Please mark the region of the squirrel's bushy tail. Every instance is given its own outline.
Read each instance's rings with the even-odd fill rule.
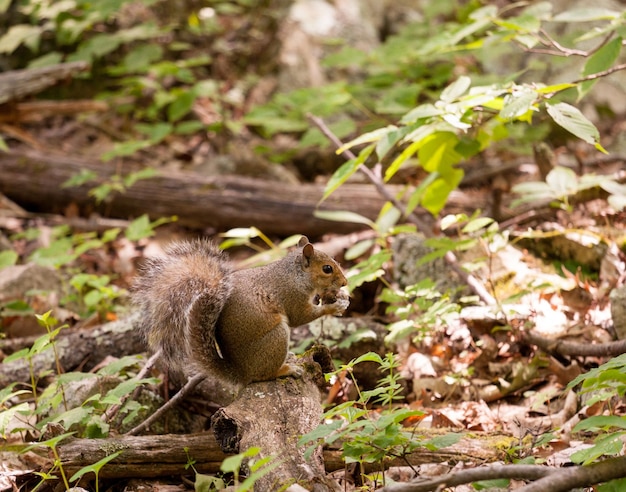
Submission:
[[[217,321],[231,290],[229,263],[217,246],[205,239],[176,243],[166,250],[164,256],[147,260],[133,286],[133,301],[141,310],[141,328],[150,348],[154,351],[161,350],[163,359],[169,367],[184,369],[191,363],[197,371],[205,372],[209,370],[228,379],[228,368],[222,364],[215,340],[215,329]]]

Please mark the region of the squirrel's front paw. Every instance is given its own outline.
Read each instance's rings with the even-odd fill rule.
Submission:
[[[348,307],[350,302],[348,293],[343,290],[339,290],[339,291],[331,293],[326,293],[322,296],[322,300],[323,304],[329,308],[330,314],[337,315],[342,315]]]

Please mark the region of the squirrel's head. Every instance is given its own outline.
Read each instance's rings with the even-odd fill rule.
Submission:
[[[301,258],[303,270],[309,273],[312,282],[322,299],[328,300],[335,299],[337,293],[341,287],[347,285],[347,281],[338,263],[328,255],[315,249],[304,235],[299,241],[298,246],[303,249]]]

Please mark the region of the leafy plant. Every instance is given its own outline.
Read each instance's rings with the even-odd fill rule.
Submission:
[[[70,483],[78,480],[86,474],[89,473],[94,473],[95,477],[95,488],[96,492],[99,492],[99,472],[105,465],[119,456],[124,452],[122,451],[117,451],[103,458],[97,462],[90,465],[84,467],[79,470],[70,478]]]
[[[597,80],[625,67],[614,64],[621,51],[625,20],[620,11],[592,8],[567,11],[554,15],[550,2],[540,2],[529,5],[507,6],[500,10],[494,5],[471,4],[458,11],[457,18],[430,32],[427,24],[412,25],[388,39],[377,49],[368,54],[350,47],[328,57],[327,64],[335,68],[358,67],[363,73],[363,82],[336,82],[320,88],[298,90],[288,94],[279,94],[267,105],[255,108],[247,115],[246,122],[261,129],[267,135],[282,132],[302,132],[308,128],[306,118],[309,113],[325,116],[332,121],[352,120],[361,122],[366,131],[340,148],[338,153],[354,148],[360,149],[356,157],[339,168],[327,184],[325,198],[345,182],[364,164],[382,163],[385,181],[392,179],[400,169],[420,166],[428,175],[405,193],[402,214],[409,214],[419,206],[436,215],[442,210],[450,193],[459,186],[464,173],[458,164],[507,139],[523,139],[523,133],[536,140],[545,137],[545,131],[535,132],[534,128],[549,122],[604,152],[598,130],[571,102],[576,91],[579,100],[586,95]],[[493,57],[493,49],[510,52],[523,50],[539,57],[559,58],[573,55],[587,58],[580,79],[547,85],[535,79],[530,82],[503,81],[497,74],[478,74],[471,71],[453,80],[453,56]],[[584,43],[601,36],[606,36],[594,49],[585,50],[564,47],[551,36],[549,23],[576,24],[582,22],[595,22],[601,25],[576,39],[575,43]],[[310,131],[320,132],[316,129],[305,132],[301,140],[303,145],[310,145]],[[343,125],[340,136],[349,133],[348,125]],[[432,67],[444,68],[433,73]]]
[[[25,359],[29,365],[30,373],[31,391],[34,398],[37,399],[37,386],[38,380],[45,374],[34,374],[33,358],[38,355],[50,349],[54,350],[54,357],[56,364],[57,374],[61,374],[61,370],[58,355],[55,344],[56,337],[63,328],[67,328],[67,324],[52,328],[58,324],[58,320],[51,316],[51,310],[41,315],[37,315],[37,319],[40,324],[46,328],[47,333],[37,338],[31,347],[20,350],[6,357],[3,362],[8,363],[18,359]],[[63,391],[59,394],[64,398]]]
[[[232,475],[234,490],[238,492],[252,491],[256,482],[279,465],[281,461],[275,458],[269,457],[264,458],[257,461],[255,457],[260,453],[261,449],[257,447],[251,447],[244,452],[225,458],[220,467],[221,472],[226,475]],[[194,466],[196,461],[188,454],[188,448],[185,448],[188,460],[186,468],[192,468],[195,474],[195,479],[194,486],[196,491],[203,491],[222,490],[226,488],[226,480],[208,475],[198,473]],[[241,482],[241,476],[247,474],[247,477]]]
[[[388,312],[393,314],[398,320],[388,324],[389,333],[385,339],[388,344],[410,336],[421,339],[435,327],[457,316],[460,309],[459,305],[451,301],[449,295],[443,295],[436,290],[435,284],[431,279],[427,278],[402,290],[389,288],[384,289],[380,297],[381,301],[389,303]]]
[[[580,375],[569,383],[568,390],[580,385],[580,392],[590,394],[587,405],[592,405],[599,402],[609,403],[612,398],[623,398],[626,393],[626,354],[622,354],[608,361],[600,366]],[[582,432],[586,431],[601,432],[600,436],[596,438],[592,447],[580,450],[571,455],[571,460],[576,463],[588,464],[603,456],[614,456],[619,454],[623,447],[623,439],[626,434],[626,416],[608,415],[596,415],[584,419],[574,427],[574,431]]]
[[[26,47],[31,53],[39,53],[43,45],[52,42],[57,49],[31,61],[30,67],[42,66],[60,62],[64,59],[68,61],[93,61],[113,52],[123,45],[139,40],[151,39],[164,32],[152,23],[141,24],[109,32],[94,33],[94,27],[108,23],[121,13],[121,9],[125,2],[118,0],[107,2],[91,2],[80,0],[69,0],[57,3],[52,0],[36,1],[26,0],[19,5],[19,11],[22,15],[23,21],[12,25],[0,39],[0,53],[11,54],[21,47]],[[11,2],[4,2],[0,7],[0,13],[6,12]],[[141,0],[144,5],[152,5],[157,0]],[[73,52],[66,57],[63,52],[73,46]]]
[[[57,448],[58,444],[62,441],[72,436],[73,433],[65,433],[27,447],[22,452],[26,452],[39,447],[46,447],[50,450],[54,458],[52,467],[47,473],[37,473],[42,477],[42,481],[55,479],[58,478],[52,474],[57,470],[60,472],[66,491],[70,489],[69,483],[64,470],[62,464]]]
[[[360,465],[361,475],[365,476],[364,463],[379,463],[382,471],[389,460],[396,458],[407,462],[407,455],[421,447],[433,450],[439,449],[452,445],[460,439],[460,434],[449,434],[428,439],[421,438],[414,429],[404,430],[403,422],[423,416],[423,412],[401,407],[395,408],[391,405],[399,396],[400,387],[399,382],[400,377],[396,369],[396,361],[391,353],[384,358],[374,353],[367,353],[341,367],[337,372],[345,371],[351,376],[354,365],[366,361],[378,363],[381,369],[388,371],[377,388],[367,391],[362,391],[356,386],[359,396],[357,400],[344,402],[328,410],[324,415],[324,422],[311,432],[301,437],[300,444],[309,446],[306,452],[310,454],[322,442],[330,446],[336,442],[340,443],[345,463],[356,463]],[[378,402],[388,407],[379,412],[368,409],[368,405]]]
[[[608,202],[617,210],[623,209],[626,205],[626,186],[619,183],[613,178],[609,176],[600,176],[592,174],[586,174],[579,176],[571,169],[557,165],[547,174],[545,182],[527,182],[519,183],[512,188],[513,192],[522,196],[514,204],[550,201],[552,205],[566,210],[571,211],[570,197],[584,190],[598,187],[603,189],[609,193]]]
[[[139,180],[152,177],[158,174],[153,168],[149,167],[129,174],[125,176],[115,175],[111,176],[108,181],[103,182],[89,191],[89,195],[96,199],[96,203],[100,203],[111,198],[112,193],[123,193],[135,183]],[[84,184],[98,179],[97,174],[92,170],[83,170],[60,185],[64,188],[83,185]],[[139,150],[134,148],[133,152]],[[105,155],[103,160],[107,160]]]

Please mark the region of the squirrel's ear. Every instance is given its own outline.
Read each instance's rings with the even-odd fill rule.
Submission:
[[[302,251],[304,263],[307,267],[309,266],[312,259],[314,253],[314,249],[312,244],[308,243],[306,243],[303,248],[303,253]]]
[[[304,247],[307,243],[308,245],[309,241],[307,237],[303,235],[300,239],[298,243],[299,248],[300,247]]]

